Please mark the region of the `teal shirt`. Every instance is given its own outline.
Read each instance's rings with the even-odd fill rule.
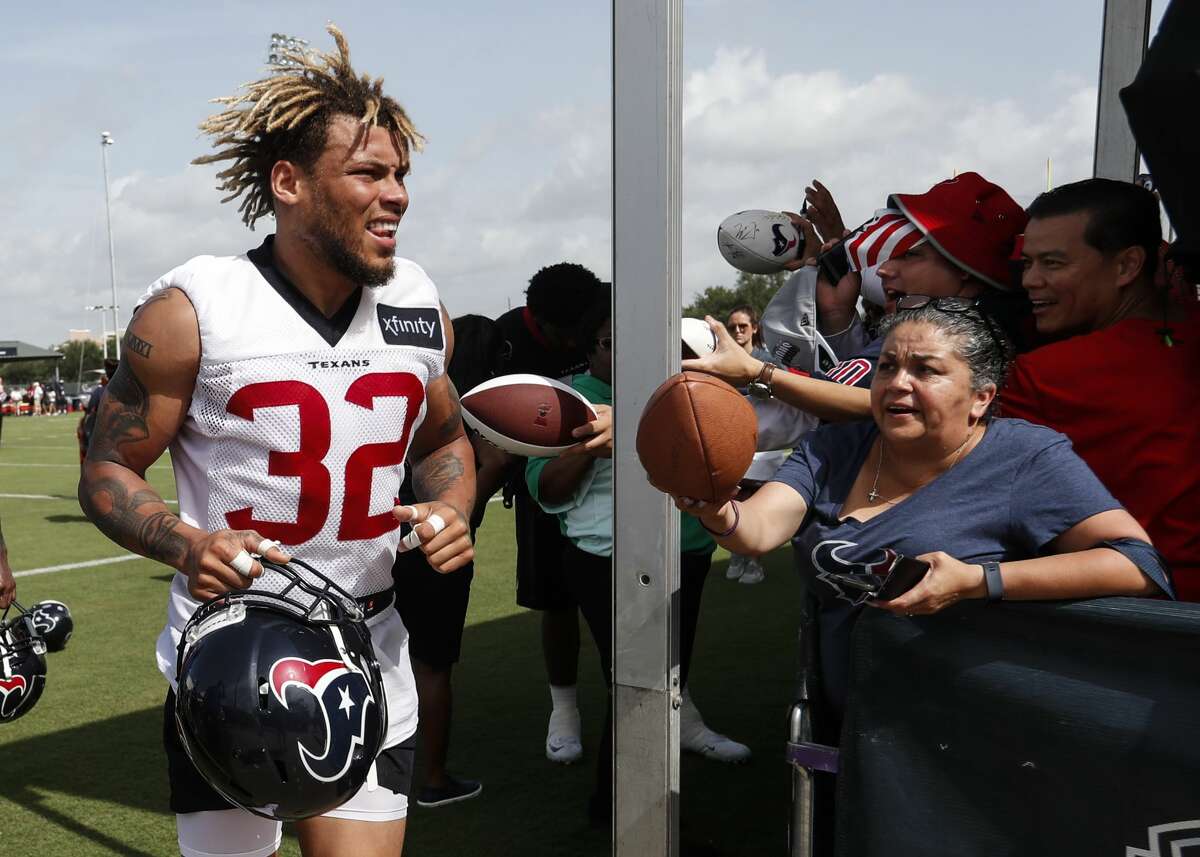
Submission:
[[[558,516],[561,531],[581,550],[598,556],[611,556],[613,541],[613,468],[611,459],[597,458],[582,479],[573,497],[560,504],[547,504],[539,498],[540,475],[551,458],[529,458],[526,467],[526,481],[531,495],[546,512]],[[712,553],[717,544],[693,516],[684,514],[681,518],[681,551],[687,552]],[[574,375],[570,385],[594,404],[612,405],[612,387],[589,374]]]

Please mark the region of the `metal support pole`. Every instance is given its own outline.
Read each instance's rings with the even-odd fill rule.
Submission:
[[[679,514],[665,496],[650,487],[635,453],[636,426],[643,406],[659,383],[679,371],[681,292],[681,0],[613,0],[613,220],[615,447],[614,647],[615,758],[614,773],[614,854],[618,857],[673,857],[678,854],[679,736],[679,563]]]
[[[1144,58],[1148,43],[1151,9],[1151,0],[1105,0],[1098,93],[1098,103],[1094,158],[1094,176],[1132,182],[1138,173],[1139,152],[1119,97],[1119,90],[1133,81]]]
[[[116,292],[115,254],[112,227],[107,157],[107,149],[115,143],[109,132],[102,132],[101,137],[102,156],[106,211],[110,264],[110,276],[112,307],[114,320],[113,330],[115,341],[115,353],[116,359],[120,360],[119,309]],[[107,347],[105,353],[107,357]]]

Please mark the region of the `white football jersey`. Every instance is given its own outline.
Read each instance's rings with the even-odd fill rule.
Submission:
[[[171,448],[181,520],[206,530],[255,529],[319,570],[354,597],[389,589],[400,529],[391,512],[401,483],[408,447],[425,414],[425,386],[444,372],[446,344],[436,287],[418,264],[397,258],[395,277],[385,286],[361,289],[356,307],[353,299],[331,319],[326,319],[271,264],[270,241],[241,257],[196,257],[153,283],[143,301],[164,289],[179,288],[195,307],[200,333],[201,361],[188,414]],[[159,666],[172,682],[177,635],[198,604],[188,596],[184,575],[176,575],[164,638],[159,645]],[[269,571],[253,583],[255,588],[277,591],[287,582]]]

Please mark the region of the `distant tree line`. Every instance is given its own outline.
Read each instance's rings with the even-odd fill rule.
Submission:
[[[688,305],[683,308],[683,317],[703,318],[707,314],[722,322],[726,321],[729,312],[736,306],[747,304],[755,308],[760,316],[770,300],[790,275],[791,271],[782,271],[774,274],[761,275],[739,272],[734,287],[718,286],[710,286],[702,292]]]
[[[56,365],[63,384],[87,383],[96,381],[99,377],[94,370],[103,370],[103,350],[101,345],[91,340],[69,341],[50,348],[64,354],[63,360],[41,360],[0,365],[0,374],[6,387],[27,385],[36,380],[44,382],[54,378]],[[109,354],[115,354],[115,338],[110,335],[108,345]]]

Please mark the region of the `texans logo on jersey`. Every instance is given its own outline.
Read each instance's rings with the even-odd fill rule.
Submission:
[[[0,678],[0,718],[7,718],[13,715],[19,710],[27,695],[28,685],[27,679],[21,675],[15,675],[10,678]]]
[[[867,549],[865,560],[853,558],[865,552],[858,543],[842,540],[827,540],[819,543],[812,549],[811,558],[818,579],[834,590],[836,597],[857,606],[865,602],[872,592],[868,589],[855,587],[839,580],[839,577],[859,581],[865,586],[877,587],[893,566],[897,558],[896,552],[890,549]]]
[[[324,782],[334,782],[347,772],[353,760],[355,747],[364,745],[368,705],[374,704],[367,682],[362,673],[350,670],[341,660],[322,660],[314,662],[294,657],[277,660],[271,667],[269,679],[273,695],[288,708],[287,694],[291,687],[312,694],[323,713],[326,730],[322,751],[316,754],[298,740],[297,745],[303,766],[315,778]]]

